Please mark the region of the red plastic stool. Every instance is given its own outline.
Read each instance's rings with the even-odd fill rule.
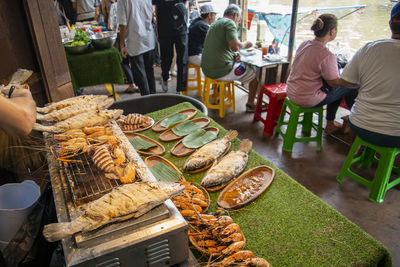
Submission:
[[[277,124],[276,120],[279,118],[284,100],[287,94],[286,92],[287,84],[283,83],[279,83],[275,84],[264,85],[261,89],[257,101],[256,110],[253,119],[253,123],[259,120],[264,123],[264,134],[271,136],[273,135],[274,128]],[[262,109],[262,100],[265,93],[269,98],[269,102],[268,107]],[[263,112],[267,112],[266,119],[263,118],[262,115]]]

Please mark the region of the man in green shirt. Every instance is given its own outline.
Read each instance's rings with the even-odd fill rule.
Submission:
[[[246,112],[255,112],[255,104],[254,102],[257,90],[258,83],[255,72],[254,70],[244,63],[240,61],[240,55],[238,51],[243,48],[249,48],[254,45],[249,41],[243,42],[238,41],[237,27],[239,23],[241,15],[241,10],[237,5],[231,4],[226,9],[224,12],[224,17],[219,19],[211,25],[208,32],[205,40],[201,63],[201,68],[206,76],[213,79],[227,81],[231,81],[235,80],[244,83],[249,83],[249,94],[246,106]]]

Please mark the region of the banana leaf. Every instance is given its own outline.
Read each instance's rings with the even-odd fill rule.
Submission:
[[[208,132],[201,128],[186,136],[182,141],[183,145],[188,148],[198,148],[208,143],[217,138],[217,135],[213,132]]]
[[[164,119],[160,124],[163,127],[167,128],[180,122],[184,120],[189,116],[184,114],[179,113],[175,113],[170,116]]]
[[[191,121],[187,121],[183,123],[178,125],[173,128],[172,129],[173,133],[177,135],[178,136],[185,136],[195,131],[196,130],[201,128],[200,126],[196,124]]]
[[[170,167],[166,164],[162,162],[152,166],[149,168],[152,173],[154,176],[158,181],[167,182],[176,182],[180,180],[180,176],[178,172]]]
[[[149,142],[145,140],[139,136],[132,137],[129,141],[133,147],[137,150],[147,150],[153,147],[156,147],[157,145],[153,143]]]

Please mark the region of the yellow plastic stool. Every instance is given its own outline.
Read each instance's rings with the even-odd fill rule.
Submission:
[[[199,66],[188,64],[187,77],[187,90],[183,92],[187,97],[189,89],[190,90],[198,90],[198,94],[201,98],[203,95],[203,85],[204,81],[202,81],[201,76],[201,70]],[[195,77],[190,77],[190,70],[193,69],[195,70]],[[191,82],[195,82],[196,84],[195,86],[191,86],[190,84]]]
[[[219,115],[222,119],[225,115],[225,109],[232,107],[234,113],[235,111],[235,102],[234,81],[220,81],[205,77],[204,91],[204,95],[202,99],[203,103],[205,104],[207,108],[214,109],[219,109]],[[210,103],[210,97],[212,97],[212,103]],[[211,93],[212,90],[212,95]]]

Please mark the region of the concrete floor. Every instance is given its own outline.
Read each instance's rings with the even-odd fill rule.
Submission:
[[[236,129],[239,133],[239,139],[248,138],[253,142],[253,148],[280,169],[318,196],[329,205],[336,209],[349,219],[386,246],[392,255],[394,266],[400,266],[400,187],[398,186],[388,191],[383,203],[379,204],[368,201],[369,190],[365,187],[348,178],[340,186],[336,181],[336,177],[348,153],[349,145],[339,139],[323,134],[323,149],[319,153],[315,149],[315,144],[301,143],[294,144],[293,153],[282,152],[282,137],[263,136],[263,124],[260,122],[252,124],[253,114],[245,113],[245,105],[248,94],[236,87],[236,114],[227,109],[225,118],[220,119],[216,110],[209,110],[209,116],[227,129]],[[116,86],[116,90],[122,99],[140,97],[138,94],[124,94],[123,91],[126,86]],[[107,92],[103,86],[84,89],[86,93],[94,93]],[[154,68],[157,81],[157,93],[163,93],[159,83],[160,75],[160,68]],[[169,93],[175,92],[175,77],[169,83]],[[190,91],[189,95],[198,99],[196,91]]]

